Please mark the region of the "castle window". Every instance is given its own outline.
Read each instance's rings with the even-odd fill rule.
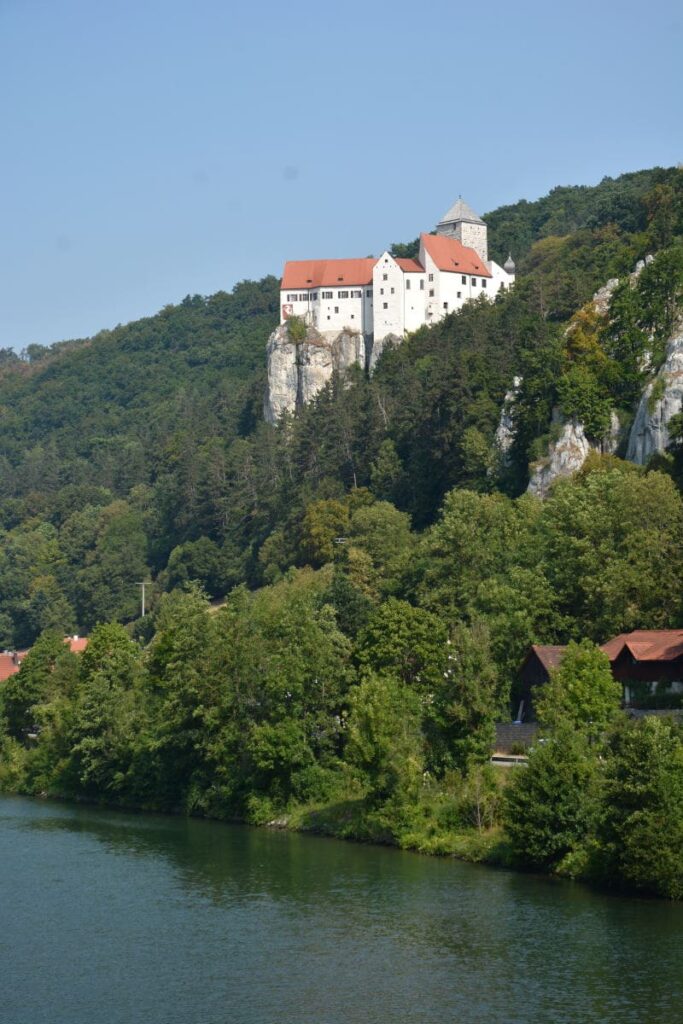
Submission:
[[[448,302],[444,302],[443,305],[444,310],[448,310]]]
[[[472,280],[472,286],[475,287],[477,283],[477,281],[475,277],[473,275]]]
[[[339,313],[339,308],[340,307],[336,306],[334,308],[334,313],[337,314]]]
[[[462,295],[461,291],[458,291],[457,293],[457,297],[459,300],[462,296]]]
[[[482,279],[481,286],[484,288],[488,287],[487,286],[487,281],[486,279]]]
[[[308,297],[308,293],[301,293],[298,298],[302,301],[307,301]]]
[[[424,290],[425,283],[423,278],[420,281],[420,290]]]
[[[384,288],[380,288],[380,294],[383,295],[384,293]]]
[[[429,292],[429,297],[434,297],[434,289],[430,289]]]
[[[434,278],[434,277],[433,273],[430,273],[428,277],[429,281],[429,282],[433,282]]]
[[[392,295],[393,293],[394,295],[395,291],[394,286],[393,288],[392,286],[390,290]]]
[[[385,274],[383,274],[383,280],[386,281],[388,280],[388,276],[385,272]],[[386,264],[386,261],[385,262]]]
[[[313,301],[317,301],[318,297],[318,293],[316,292],[314,293],[312,293],[311,297]]]
[[[351,292],[351,298],[362,298],[362,290],[354,290],[352,291]]]
[[[466,284],[467,282],[467,280],[466,275],[462,275],[461,282],[462,284]]]
[[[332,299],[333,297],[333,292],[331,291],[323,291],[322,294],[322,299]]]
[[[388,303],[384,302],[386,303],[383,303],[383,307],[384,309],[388,309]]]
[[[410,290],[411,286],[411,282],[409,278],[406,279],[406,285],[405,283],[406,290]]]
[[[341,299],[345,299],[349,298],[349,291],[339,291],[338,294],[338,298]]]
[[[372,290],[370,289],[366,289],[366,297],[370,298],[372,295]]]

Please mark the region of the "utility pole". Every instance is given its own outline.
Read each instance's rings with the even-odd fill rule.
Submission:
[[[145,605],[145,601],[146,593],[145,588],[151,585],[151,581],[142,581],[135,584],[141,588],[141,617],[145,617],[146,612]]]

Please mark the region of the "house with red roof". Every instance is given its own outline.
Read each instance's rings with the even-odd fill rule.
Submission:
[[[608,657],[613,675],[623,686],[624,706],[629,707],[647,706],[654,703],[675,704],[679,695],[683,693],[683,630],[638,630],[618,635],[600,646]],[[554,645],[532,645],[521,667],[522,696],[528,717],[532,710],[534,689],[548,681],[551,672],[561,664],[566,647]]]
[[[488,259],[486,223],[460,198],[441,219],[434,234],[423,233],[420,238],[418,259],[396,258],[387,250],[379,258],[298,260],[286,262],[281,283],[281,323],[295,315],[324,334],[338,334],[345,330],[361,334],[364,338],[367,366],[372,369],[387,339],[399,340],[422,325],[436,323],[468,302],[483,295],[492,299],[501,289],[510,287],[515,281],[515,267],[510,257],[503,267]]]
[[[0,652],[0,683],[4,682],[19,671],[22,661],[29,652],[28,650],[11,651],[7,650]],[[85,650],[88,644],[88,638],[76,635],[64,637],[64,643],[68,644],[72,653],[79,654]]]

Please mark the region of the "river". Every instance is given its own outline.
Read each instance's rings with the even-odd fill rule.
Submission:
[[[597,894],[585,887],[412,854],[301,835],[179,818],[137,815],[0,796],[0,1021],[4,1024],[344,1024],[441,1024],[554,1024],[592,1022],[675,1024],[683,1019],[683,906]]]

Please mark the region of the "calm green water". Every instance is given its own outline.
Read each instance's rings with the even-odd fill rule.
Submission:
[[[235,826],[150,816],[134,816],[12,798],[0,798],[0,1021],[4,1024],[176,1024],[317,1024],[395,1022],[493,1024],[605,1022],[666,1024],[683,1021],[683,906],[602,896],[577,886],[375,848]]]

